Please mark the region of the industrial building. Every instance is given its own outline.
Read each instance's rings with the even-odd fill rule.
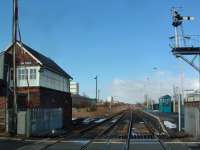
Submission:
[[[74,81],[70,81],[70,91],[72,94],[79,95],[79,83],[78,83]]]
[[[75,107],[79,108],[80,107],[87,107],[93,105],[97,104],[96,103],[96,100],[92,98],[84,96],[79,95],[71,94],[72,100],[72,106]]]
[[[160,97],[159,100],[159,111],[162,112],[172,112],[172,100],[171,96],[167,95]]]
[[[72,112],[72,101],[70,91],[70,80],[73,78],[67,73],[51,59],[47,57],[35,50],[21,42],[16,42],[8,47],[5,51],[0,54],[0,118],[1,116],[0,124],[1,131],[7,130],[9,133],[9,121],[12,117],[8,112],[13,109],[13,78],[12,51],[14,45],[16,49],[16,76],[17,86],[16,90],[17,94],[17,112],[26,111],[27,108],[36,109],[41,112],[44,108],[46,113],[47,108],[50,114],[52,109],[53,110],[57,109],[61,112],[59,117],[62,118],[62,126],[68,126],[71,124]]]
[[[75,108],[84,107],[88,107],[95,104],[96,102],[96,100],[87,96],[83,95],[80,95],[79,90],[79,83],[78,83],[74,81],[70,81],[70,91],[72,99],[72,107],[77,107]]]
[[[187,94],[186,99],[185,101],[188,102],[196,101],[200,101],[200,95],[199,91],[195,91],[191,93],[189,93]]]

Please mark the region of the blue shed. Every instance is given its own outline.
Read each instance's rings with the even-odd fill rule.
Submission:
[[[171,96],[167,95],[160,97],[159,100],[159,111],[162,112],[172,112],[172,101]]]

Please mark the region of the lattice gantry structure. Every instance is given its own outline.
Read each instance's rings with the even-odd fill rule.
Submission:
[[[194,20],[194,17],[188,16],[182,16],[176,9],[172,9],[172,21],[173,19],[172,25],[174,28],[174,36],[170,37],[170,40],[172,40],[171,46],[172,50],[172,53],[178,58],[180,58],[190,65],[196,70],[199,72],[200,72],[200,57],[199,58],[199,62],[197,59],[200,54],[200,41],[198,40],[199,36],[198,38],[199,35],[187,35],[184,33],[183,26],[183,22],[185,21],[189,21]]]

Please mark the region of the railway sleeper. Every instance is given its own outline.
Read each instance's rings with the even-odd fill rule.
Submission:
[[[155,138],[154,135],[150,134],[139,134],[135,135],[132,135],[132,138],[135,139],[154,139]]]

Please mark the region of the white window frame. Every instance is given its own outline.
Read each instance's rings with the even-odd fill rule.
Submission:
[[[37,69],[33,68],[32,68],[28,71],[30,71],[29,76],[30,80],[36,80],[37,78]]]
[[[18,69],[17,70],[17,74],[18,80],[26,80],[29,74],[29,70],[28,69],[20,68]]]

